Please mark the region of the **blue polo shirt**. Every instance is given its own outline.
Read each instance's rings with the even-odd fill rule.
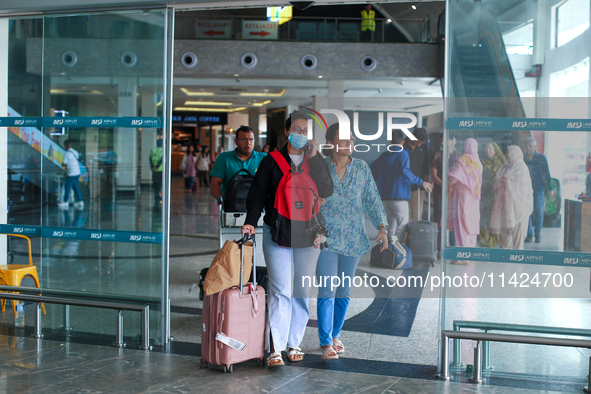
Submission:
[[[225,195],[226,186],[228,182],[239,170],[244,169],[248,170],[253,175],[254,175],[266,153],[255,151],[248,160],[244,161],[239,158],[235,150],[221,153],[216,159],[213,167],[210,173],[210,176],[219,178],[223,180],[221,187],[222,195]]]

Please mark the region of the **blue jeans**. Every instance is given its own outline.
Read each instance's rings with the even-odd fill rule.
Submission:
[[[65,182],[65,192],[63,201],[68,203],[69,196],[71,189],[73,189],[75,195],[76,201],[82,201],[82,196],[78,186],[78,181],[79,175],[75,175],[77,176],[67,176]]]
[[[545,191],[533,192],[534,202],[533,212],[531,216],[530,214],[527,236],[530,237],[534,234],[533,226],[535,228],[535,234],[537,238],[540,234],[543,223],[544,214],[545,198]]]
[[[318,330],[321,346],[333,345],[332,338],[339,338],[342,329],[350,302],[350,298],[351,285],[361,256],[351,257],[338,254],[334,252],[321,251],[316,269],[317,283],[323,284],[318,290],[317,306],[318,324]],[[331,277],[338,277],[341,281],[340,285],[336,288],[332,288]],[[334,285],[338,284],[335,278]]]
[[[302,279],[309,277],[313,281],[317,261],[320,250],[313,247],[301,248],[282,247],[273,242],[269,226],[265,224],[263,228],[263,250],[268,272],[268,316],[266,349],[270,351],[270,338],[272,339],[274,351],[281,351],[290,348],[298,348],[304,336],[309,316],[308,300],[311,284],[303,288]]]

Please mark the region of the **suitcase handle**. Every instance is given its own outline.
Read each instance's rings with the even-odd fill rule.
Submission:
[[[256,245],[254,237],[248,234],[244,234],[243,238],[239,242],[240,251],[241,257],[240,278],[239,285],[240,294],[243,295],[243,281],[244,261],[243,245],[249,240],[251,240],[253,244],[253,282],[255,290],[257,285],[256,280]]]
[[[421,191],[420,186],[418,190],[417,188],[418,193],[417,210],[417,215],[418,221],[422,221],[421,209],[422,211],[422,204],[420,204],[421,200]],[[429,192],[427,193],[428,197],[428,220],[430,223],[430,215],[431,197],[431,193]]]

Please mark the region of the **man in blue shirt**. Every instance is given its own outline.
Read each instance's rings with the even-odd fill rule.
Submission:
[[[550,199],[554,198],[555,193],[552,189],[551,182],[551,178],[547,158],[536,151],[537,144],[534,138],[530,137],[525,140],[525,153],[524,160],[529,169],[533,188],[534,206],[533,212],[530,217],[527,235],[525,242],[531,242],[535,227],[535,242],[540,244],[541,240],[540,234],[543,223],[545,200],[545,188],[548,187]]]
[[[237,147],[235,150],[221,153],[216,159],[213,167],[210,173],[211,179],[211,183],[210,187],[213,197],[217,200],[225,195],[226,188],[229,181],[239,170],[244,168],[254,175],[266,153],[254,151],[255,137],[253,130],[247,126],[242,126],[236,130],[235,143]]]
[[[401,145],[395,149],[393,147],[391,152],[385,152],[376,160],[372,163],[370,167],[386,212],[388,224],[388,236],[391,241],[394,235],[401,242],[403,242],[406,234],[406,228],[409,221],[409,202],[411,198],[411,185],[424,188],[427,192],[431,192],[433,188],[431,184],[414,175],[410,168],[410,161],[408,152],[402,148],[402,144],[406,135],[400,130],[394,130],[392,136],[392,144]]]

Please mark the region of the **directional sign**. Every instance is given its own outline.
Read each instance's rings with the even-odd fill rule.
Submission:
[[[231,21],[227,20],[197,20],[195,23],[195,38],[202,39],[214,39],[219,38],[228,39],[232,38],[232,26]]]
[[[277,22],[259,21],[243,21],[242,28],[242,39],[259,39],[276,40],[278,37],[278,26]]]

